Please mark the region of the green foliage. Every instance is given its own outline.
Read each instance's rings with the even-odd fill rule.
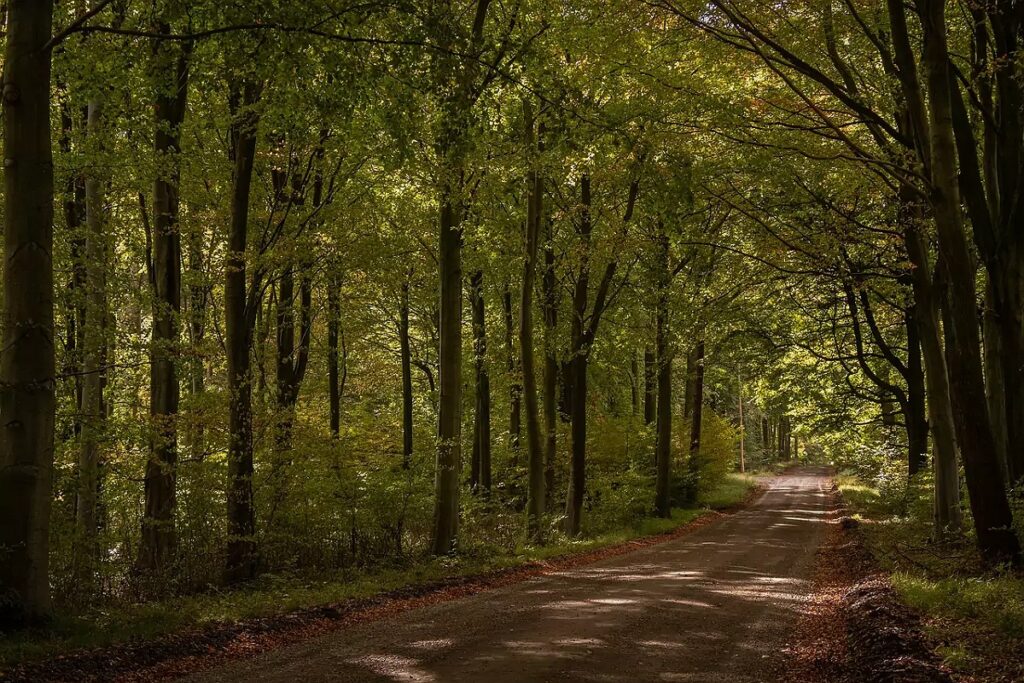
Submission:
[[[75,616],[61,615],[47,628],[0,635],[0,670],[15,663],[47,657],[70,650],[152,638],[171,632],[223,622],[276,615],[304,608],[332,604],[456,576],[466,576],[617,544],[636,538],[669,532],[699,517],[702,509],[672,509],[672,519],[639,517],[630,525],[612,528],[584,539],[569,539],[555,535],[545,546],[523,545],[521,541],[504,548],[500,541],[488,547],[479,543],[471,550],[454,557],[428,559],[419,554],[391,567],[351,568],[327,574],[308,576],[288,571],[262,575],[258,580],[240,589],[212,591],[147,603],[124,603],[84,612]],[[745,498],[751,483],[739,487],[734,480],[711,493],[711,498],[724,508]],[[469,504],[470,511],[487,504],[483,501]]]
[[[1005,638],[1018,641],[1024,637],[1024,579],[1011,575],[980,577],[952,577],[938,580],[898,571],[892,576],[893,585],[910,606],[926,613],[949,619],[977,621]]]
[[[673,484],[673,500],[675,505],[684,501],[690,504],[702,500],[725,481],[728,473],[735,469],[738,457],[739,431],[735,426],[712,411],[704,410],[702,417],[701,442],[699,453],[695,454],[689,452]],[[684,443],[689,444],[689,429],[687,429]]]

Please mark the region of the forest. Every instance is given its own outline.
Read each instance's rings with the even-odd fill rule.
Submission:
[[[940,635],[942,666],[1007,681],[1024,679],[1021,656],[1001,650],[993,677],[978,674],[978,661],[1024,634],[1024,187],[1024,5],[1014,0],[599,0],[9,0],[2,4],[3,272],[0,307],[0,668],[118,639],[79,640],[82,631],[109,631],[113,613],[139,633],[138,613],[179,612],[214,595],[261,604],[238,612],[218,604],[215,622],[330,602],[308,587],[369,582],[376,590],[545,558],[675,529],[712,509],[743,507],[794,462],[826,466],[859,536],[905,603],[945,624],[1000,611],[982,647]],[[987,587],[968,617],[948,606],[967,602],[965,585]],[[474,680],[452,676],[380,680]]]

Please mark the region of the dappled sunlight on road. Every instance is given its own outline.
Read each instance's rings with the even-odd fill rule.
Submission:
[[[274,681],[321,680],[348,681],[601,681],[631,683],[638,680],[748,683],[767,680],[759,673],[784,646],[789,626],[805,607],[810,568],[831,499],[824,490],[827,479],[819,472],[779,478],[753,506],[679,539],[639,549],[635,552],[400,615],[390,620],[364,624],[282,652],[267,655],[262,666],[238,667],[239,673],[216,680]]]

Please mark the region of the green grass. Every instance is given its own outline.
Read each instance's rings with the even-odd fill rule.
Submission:
[[[757,485],[757,475],[753,473],[742,474],[734,473],[729,473],[723,482],[713,490],[701,497],[700,504],[705,507],[712,509],[723,509],[742,501],[750,490]]]
[[[976,621],[1007,639],[1024,640],[1024,579],[1016,576],[1000,575],[973,578],[957,577],[934,579],[904,572],[896,572],[892,578],[893,585],[909,605],[922,612],[950,619]]]
[[[941,646],[936,649],[947,665],[960,673],[985,679],[985,672],[1023,666],[1019,646],[1024,637],[1024,577],[1019,573],[982,570],[972,540],[964,539],[939,545],[930,542],[929,495],[926,483],[914,492],[908,515],[895,514],[891,503],[875,488],[851,476],[839,476],[838,483],[851,514],[865,522],[861,527],[862,536],[882,568],[890,572],[893,587],[906,603],[925,617],[927,630]]]
[[[42,659],[78,649],[100,647],[124,642],[152,639],[169,633],[216,623],[268,616],[365,597],[405,587],[425,584],[447,578],[472,575],[610,546],[637,538],[669,532],[705,514],[707,509],[724,508],[742,501],[757,481],[749,476],[732,475],[701,502],[701,509],[673,509],[671,519],[645,518],[631,526],[589,538],[574,540],[561,536],[542,546],[524,545],[506,554],[467,554],[449,558],[418,557],[408,566],[342,571],[314,580],[268,574],[242,589],[218,591],[140,604],[120,604],[78,615],[57,614],[48,628],[0,635],[0,671],[19,662]]]

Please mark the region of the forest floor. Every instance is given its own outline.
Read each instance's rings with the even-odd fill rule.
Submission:
[[[807,603],[818,548],[824,535],[833,495],[826,468],[799,468],[771,480],[764,494],[744,509],[675,538],[516,580],[489,590],[406,604],[337,630],[191,674],[190,682],[319,681],[630,681],[649,680],[754,683],[775,680],[779,666],[785,664],[786,640]],[[206,659],[180,669],[184,671],[212,663]]]
[[[562,541],[544,546],[519,548],[513,555],[470,556],[416,563],[408,568],[381,569],[306,583],[281,579],[235,591],[192,596],[161,602],[109,607],[96,613],[60,617],[49,629],[0,636],[0,681],[145,681],[168,678],[302,640],[356,623],[518,582],[537,576],[589,563],[681,537],[749,504],[763,491],[762,476],[731,475],[702,499],[701,509],[674,509],[672,519],[644,519],[634,526],[578,541]]]
[[[823,633],[823,628],[836,629],[851,613],[851,607],[869,593],[884,597],[884,611],[890,611],[885,637],[899,641],[916,653],[911,657],[927,662],[916,678],[898,678],[893,680],[953,680],[965,683],[1018,683],[1024,680],[1024,572],[983,567],[971,538],[956,538],[937,543],[932,537],[929,481],[920,481],[905,490],[881,491],[847,475],[837,478],[841,496],[837,523],[823,546],[816,596],[817,608],[833,617],[810,624],[803,631]],[[828,647],[817,647],[818,659],[827,659]],[[862,651],[853,658],[865,662]],[[894,658],[890,642],[888,659]]]

